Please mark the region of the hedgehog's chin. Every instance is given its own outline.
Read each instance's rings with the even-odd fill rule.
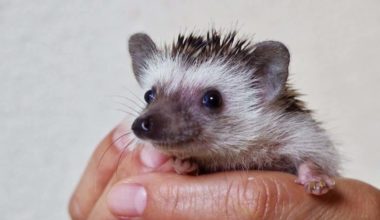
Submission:
[[[148,141],[157,149],[165,153],[172,155],[184,154],[189,153],[194,151],[194,149],[193,145],[194,145],[193,141],[188,141],[174,142],[154,141]]]
[[[166,150],[179,150],[187,148],[187,145],[189,145],[189,142],[166,142],[156,141],[152,141],[151,144],[155,147],[159,149]]]

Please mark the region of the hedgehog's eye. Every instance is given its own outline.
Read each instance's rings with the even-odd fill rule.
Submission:
[[[202,104],[206,107],[211,109],[215,109],[221,107],[222,105],[222,99],[221,95],[218,91],[214,90],[210,90],[205,93],[202,99]]]
[[[153,89],[151,89],[147,91],[144,96],[145,101],[149,104],[153,101],[154,101],[154,100],[156,96],[155,90]]]

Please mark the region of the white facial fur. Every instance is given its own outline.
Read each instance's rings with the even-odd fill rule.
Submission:
[[[310,158],[329,173],[336,175],[338,156],[324,130],[319,127],[309,114],[293,113],[285,113],[275,108],[265,108],[259,101],[259,90],[251,86],[256,81],[253,77],[255,70],[246,68],[220,60],[213,60],[193,66],[185,66],[180,57],[174,58],[160,54],[149,60],[140,81],[143,88],[147,90],[156,85],[165,85],[165,95],[169,96],[185,88],[216,88],[222,95],[225,107],[215,120],[203,125],[202,133],[198,139],[205,139],[208,146],[201,148],[195,146],[186,151],[172,153],[179,157],[198,157],[206,162],[210,169],[220,169],[221,165],[226,169],[233,169],[239,167],[248,167],[254,165],[259,168],[275,166],[279,158],[285,158],[291,161],[290,166],[295,166],[305,160]]]
[[[221,61],[212,61],[201,64],[197,66],[185,67],[179,57],[175,58],[157,56],[149,62],[141,81],[144,89],[148,90],[157,84],[161,85],[165,85],[165,95],[169,96],[186,88],[200,88],[204,89],[211,88],[217,89],[222,95],[224,103],[226,107],[220,115],[231,120],[235,119],[236,121],[217,122],[232,126],[230,129],[222,128],[217,131],[217,136],[225,137],[221,139],[228,141],[218,146],[218,149],[224,145],[227,147],[231,146],[235,147],[241,145],[245,141],[251,140],[252,136],[248,138],[244,132],[251,129],[247,129],[250,125],[251,121],[258,117],[259,113],[258,102],[258,91],[252,88],[253,81],[252,77],[254,70],[249,70],[230,65]],[[240,150],[233,148],[229,148],[229,150]],[[234,137],[230,137],[232,132]],[[228,139],[224,134],[228,134]],[[207,126],[205,126],[206,130],[207,133]]]

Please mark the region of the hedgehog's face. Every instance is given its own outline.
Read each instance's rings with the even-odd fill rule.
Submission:
[[[161,58],[156,61],[152,60],[145,70],[144,77],[140,79],[141,84],[146,90],[144,97],[147,103],[146,107],[132,125],[133,132],[141,139],[152,142],[156,146],[171,152],[190,151],[194,154],[211,152],[222,147],[230,148],[237,145],[237,141],[241,143],[241,137],[257,115],[256,109],[257,99],[257,91],[253,89],[251,75],[241,69],[234,69],[226,65],[215,63],[206,63],[195,67],[185,68],[181,63],[180,59]]]
[[[157,86],[150,89],[145,93],[144,98],[147,103],[147,107],[137,119],[133,123],[132,128],[135,134],[142,139],[147,139],[159,146],[174,147],[183,144],[187,144],[195,142],[199,139],[202,132],[202,125],[212,117],[214,117],[223,111],[223,100],[222,96],[218,90],[210,88],[204,89],[196,89],[176,91],[172,93],[167,93],[165,87],[161,88]]]
[[[150,142],[155,146],[169,153],[178,154],[186,154],[190,156],[200,156],[218,152],[223,148],[228,151],[239,151],[241,146],[245,145],[254,138],[252,133],[255,127],[260,128],[261,107],[270,101],[268,96],[263,96],[267,89],[256,84],[264,84],[259,78],[252,76],[259,70],[255,68],[248,68],[234,64],[222,59],[211,60],[195,65],[188,65],[182,56],[173,57],[166,53],[158,51],[148,35],[138,34],[131,37],[129,47],[132,57],[134,72],[139,83],[146,90],[144,98],[147,103],[146,107],[132,125],[133,132],[139,138]],[[272,86],[273,82],[266,86]]]

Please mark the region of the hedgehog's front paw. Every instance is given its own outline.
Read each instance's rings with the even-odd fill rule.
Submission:
[[[335,184],[335,182],[333,178],[323,173],[318,166],[317,166],[313,163],[309,162],[305,162],[298,167],[298,177],[295,182],[304,186],[306,191],[307,192],[314,195],[322,195],[326,193],[330,190],[334,188]]]
[[[173,158],[173,166],[176,172],[177,173],[183,175],[181,174],[193,175],[197,175],[198,173],[198,166],[195,162],[190,160],[191,159],[185,159]]]
[[[296,183],[303,185],[305,189],[305,191],[311,194],[318,195],[322,195],[326,193],[331,189],[333,189],[335,185],[335,180],[330,177],[326,175],[322,175],[318,176],[313,176],[309,177],[304,180],[300,177],[296,180]]]

